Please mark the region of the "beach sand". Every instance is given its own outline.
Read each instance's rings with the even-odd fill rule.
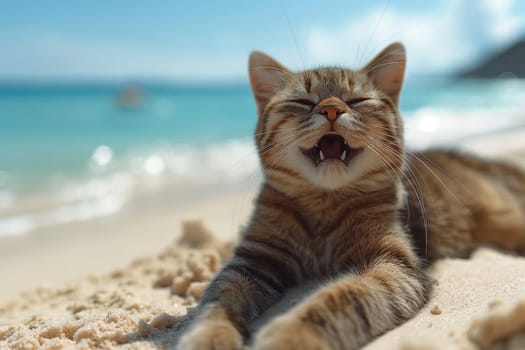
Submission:
[[[134,258],[159,252],[180,236],[181,230],[181,221],[189,219],[198,219],[204,221],[211,227],[220,228],[220,240],[232,241],[236,239],[240,227],[251,211],[256,186],[242,186],[226,193],[222,192],[214,193],[204,198],[198,196],[194,198],[180,197],[173,199],[170,193],[156,193],[134,199],[125,209],[113,216],[99,218],[88,221],[43,228],[23,236],[3,237],[0,244],[0,280],[9,281],[0,287],[0,304],[15,296],[21,291],[40,286],[54,285],[91,274],[106,272],[126,264]]]
[[[173,345],[183,324],[188,307],[194,306],[209,280],[231,253],[239,227],[248,219],[255,190],[252,186],[249,190],[224,192],[196,200],[184,199],[173,201],[165,193],[162,198],[142,198],[129,208],[114,216],[83,223],[50,228],[21,237],[10,237],[0,248],[0,340],[0,349],[165,349]],[[480,248],[468,259],[444,259],[433,265],[429,272],[434,282],[434,291],[430,303],[414,318],[370,343],[365,349],[525,349],[525,258],[514,256],[489,248]],[[468,150],[491,156],[505,155],[514,162],[525,162],[525,129],[465,141],[462,146]]]

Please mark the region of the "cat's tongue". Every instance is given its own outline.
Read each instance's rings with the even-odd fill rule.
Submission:
[[[326,135],[321,138],[319,142],[319,147],[323,154],[325,158],[334,158],[339,159],[344,149],[344,141],[341,136],[333,134],[329,134],[331,135]]]

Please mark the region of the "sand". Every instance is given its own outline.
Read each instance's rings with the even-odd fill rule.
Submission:
[[[209,280],[231,253],[239,225],[245,221],[251,209],[250,201],[255,189],[247,192],[216,196],[183,205],[143,205],[123,214],[125,218],[110,218],[88,224],[49,229],[45,239],[38,235],[9,241],[0,248],[0,278],[3,282],[0,292],[0,349],[172,349],[189,309],[197,303]],[[469,259],[443,259],[428,270],[435,284],[431,302],[411,320],[378,338],[366,346],[366,350],[395,349],[406,350],[427,349],[525,349],[525,259],[486,247],[475,251]],[[469,140],[464,147],[490,155],[495,146],[486,140]],[[524,162],[523,149],[512,144],[512,153],[506,153],[511,160]],[[504,136],[499,136],[499,152],[503,152]],[[525,140],[523,129],[514,139]],[[202,218],[179,225],[186,218]],[[82,226],[85,232],[70,233]]]
[[[219,193],[203,198],[197,197],[192,200],[169,193],[137,198],[123,211],[113,216],[77,223],[45,228],[19,237],[1,237],[0,242],[0,281],[9,281],[0,287],[0,305],[12,298],[22,291],[41,286],[49,286],[56,285],[91,274],[108,272],[115,268],[123,266],[136,257],[157,253],[170,244],[181,234],[181,222],[190,218],[203,220],[211,227],[219,229],[221,240],[235,240],[240,227],[251,211],[256,186],[245,186],[238,190],[233,190],[227,193]]]
[[[233,243],[218,241],[199,221],[185,222],[182,237],[160,253],[136,259],[126,266],[109,273],[82,279],[54,288],[40,288],[23,293],[0,308],[0,349],[150,349],[169,348],[173,345],[184,322],[187,309],[195,306],[210,279],[232,252]],[[525,259],[486,248],[475,251],[470,259],[444,259],[431,268],[430,273],[434,281],[434,294],[432,300],[415,318],[377,339],[367,346],[367,350],[388,349],[523,349],[525,338]]]
[[[188,307],[193,306],[200,297],[209,280],[232,251],[232,243],[219,243],[197,222],[185,224],[184,233],[178,243],[172,245],[159,254],[136,259],[127,266],[109,273],[91,277],[65,284],[58,288],[40,288],[23,293],[0,308],[0,349],[67,349],[73,347],[77,349],[145,349],[172,344]]]

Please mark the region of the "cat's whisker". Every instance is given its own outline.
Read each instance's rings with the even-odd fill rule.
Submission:
[[[271,159],[277,155],[279,155],[295,140],[296,136],[295,135],[291,135],[287,137],[286,137],[278,142],[272,144],[266,147],[262,150],[260,152],[262,156],[265,153],[271,151],[269,150],[274,151],[274,154],[270,156],[270,160]],[[262,164],[264,165],[268,163],[266,161],[263,156],[263,160]]]
[[[303,67],[303,70],[307,70],[307,68],[305,60],[301,53],[301,52],[298,41],[289,17],[284,2],[281,1],[281,8],[283,11],[284,16],[288,25],[288,28],[290,32],[291,37],[298,54]]]
[[[282,128],[274,130],[270,130],[257,133],[250,135],[250,137],[256,136],[254,137],[261,136],[273,133],[278,133],[294,131],[297,129],[295,127],[291,127],[289,128]]]
[[[413,157],[418,158],[416,159],[420,162],[427,162],[429,166],[433,167],[443,175],[447,180],[460,185],[455,178],[454,178],[449,174],[438,164],[433,161],[429,158],[423,153],[419,153],[418,152],[419,156],[414,152],[408,151],[406,152]],[[455,198],[456,200],[466,208],[468,208],[467,207],[460,198]],[[472,195],[476,195],[470,191],[470,189],[466,188],[465,191]],[[424,159],[419,159],[422,158]]]
[[[465,208],[470,211],[470,210],[452,190],[444,182],[424,161],[420,159],[418,155],[408,150],[404,150],[410,157],[404,159],[410,164],[412,164],[412,158],[422,164],[432,177],[434,177],[437,181],[439,186],[443,188],[461,205]],[[414,189],[416,196],[419,192],[423,193],[423,191],[419,184],[418,178],[414,172],[418,172],[420,180],[425,181],[426,176],[419,171],[418,167],[411,165],[405,171],[411,174],[412,178],[416,184],[418,186],[419,190]],[[381,146],[387,148],[392,151],[394,150],[389,146],[389,142],[384,142],[386,143],[381,143]],[[449,178],[451,177],[442,170],[443,169],[437,168],[442,171],[445,176],[451,180],[455,182],[457,180]],[[428,220],[425,215],[423,219],[425,223],[425,229],[427,224]],[[418,198],[418,200],[422,205],[424,202]],[[393,154],[393,156],[402,157],[399,155]],[[406,177],[407,181],[411,182],[408,177]],[[425,156],[424,153],[419,153],[423,156]],[[431,190],[428,195],[432,195]],[[436,163],[433,165],[437,167]]]
[[[285,153],[285,147],[284,147],[280,149],[267,160],[262,163],[264,168],[266,169],[270,169],[276,165],[283,157]]]
[[[408,128],[404,126],[399,126],[399,127],[394,125],[386,126],[382,125],[378,125],[374,124],[373,126],[369,126],[370,129],[374,129],[391,130],[404,130]]]
[[[366,41],[365,42],[368,47],[368,49],[364,49],[362,53],[361,59],[358,62],[357,66],[359,67],[363,64],[362,60],[363,60],[368,56],[369,52],[375,52],[379,51],[377,48],[377,43],[376,46],[370,47],[370,44],[373,43],[373,39],[377,31],[389,5],[390,1],[391,0],[388,0],[386,4],[384,4],[376,24],[373,30]]]
[[[259,136],[263,136],[272,133],[276,133],[291,132],[297,129],[293,127],[290,128],[280,128],[282,129],[264,131],[257,133],[251,133],[248,135],[240,135],[236,137],[236,140],[242,140],[240,141],[250,140],[250,141]]]
[[[291,140],[292,142],[296,137],[296,135],[294,134],[292,135],[287,135],[282,138],[279,140],[264,146],[259,152],[263,155],[268,152],[272,151],[274,147],[279,146],[284,143],[284,145],[287,141]]]
[[[447,186],[444,182],[434,171],[430,166],[429,166],[415,154],[412,154],[412,157],[423,165],[440,184],[441,186],[447,190],[447,191],[458,203],[463,204],[462,202],[453,191],[450,190],[449,186]]]
[[[382,164],[388,168],[386,169],[385,169],[391,178],[394,183],[396,182],[397,178],[399,178],[399,176],[386,157],[381,154],[379,150],[375,148],[373,144],[370,143],[367,145],[372,152],[374,152]]]
[[[269,164],[271,165],[278,161],[281,158],[285,148],[292,142],[294,141],[295,135],[286,135],[285,137],[277,142],[272,143],[267,145],[263,148],[255,152],[260,154],[261,156],[271,150],[275,152],[269,159],[270,160],[262,161],[261,163],[263,170],[268,168]],[[250,186],[255,186],[256,181],[258,176],[261,176],[261,179],[264,179],[264,174],[260,172],[254,172],[251,177],[252,177],[251,184]],[[292,131],[295,129],[291,128],[285,131]]]
[[[283,138],[284,137],[292,136],[296,133],[296,128],[292,128],[288,129],[288,127],[285,132],[280,132],[281,129],[273,129],[266,133],[263,137],[257,138],[259,144],[266,146],[270,139],[271,140],[277,136],[281,136],[284,134]]]
[[[268,145],[264,148],[258,151],[257,149],[250,150],[241,155],[235,160],[230,164],[225,165],[224,171],[231,171],[231,169],[242,165],[243,162],[246,157],[262,154],[268,151],[279,144],[277,142]],[[247,191],[251,188],[254,188],[258,182],[261,182],[264,178],[263,174],[260,170],[256,170],[250,173],[247,177],[246,192],[253,192],[251,191]],[[280,141],[293,140],[294,139],[294,135],[288,135]],[[286,130],[281,131],[292,132],[296,129],[290,128]],[[278,133],[281,130],[277,130]],[[283,132],[281,135],[285,133]]]
[[[418,180],[416,173],[419,173],[419,169],[415,169],[415,173],[410,166],[405,169],[403,173],[405,179],[414,192],[419,209],[420,214],[422,218],[423,223],[424,237],[424,257],[426,261],[428,258],[428,225],[428,216],[426,207],[424,199],[424,191],[422,186]],[[407,206],[407,210],[411,209]],[[422,181],[424,182],[424,177]],[[407,161],[410,163],[410,160]]]
[[[419,209],[420,215],[422,216],[424,233],[424,250],[424,257],[426,261],[428,258],[428,220],[426,206],[424,200],[424,192],[414,172],[408,166],[407,168],[409,169],[402,173],[405,179],[414,192]],[[411,207],[407,207],[407,211],[409,211]],[[418,170],[415,171],[418,172]]]
[[[423,190],[418,181],[411,167],[406,167],[404,171],[400,173],[407,181],[414,191],[418,205],[420,209],[420,213],[422,217],[425,237],[425,260],[428,256],[428,222],[426,209],[425,204],[423,197]],[[373,147],[380,147],[385,146],[384,144],[379,142],[371,136],[368,137],[372,140],[368,145],[376,154],[376,155],[382,159],[385,159],[380,154],[380,152]],[[396,153],[392,153],[391,156],[398,157],[398,159],[405,161],[405,158],[401,155]],[[410,181],[410,177],[407,175],[411,175],[414,182]],[[414,170],[418,171],[416,167]],[[392,149],[389,150],[393,151]]]
[[[428,257],[428,222],[427,217],[426,210],[423,198],[423,192],[415,176],[410,168],[408,168],[408,173],[412,174],[415,184],[411,182],[406,172],[401,172],[401,176],[405,178],[414,191],[418,205],[420,209],[420,213],[423,219],[424,235],[425,240],[424,243],[424,253],[425,261]],[[370,150],[374,152],[379,159],[387,166],[392,169],[385,157],[381,155],[379,150],[376,149],[373,143],[369,143],[368,146]],[[395,177],[391,176],[394,183],[398,177],[396,173]]]

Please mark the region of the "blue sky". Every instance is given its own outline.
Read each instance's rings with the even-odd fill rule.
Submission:
[[[84,79],[158,79],[192,81],[245,80],[247,54],[254,49],[263,50],[295,69],[323,64],[337,64],[356,68],[366,62],[373,54],[392,41],[403,41],[407,47],[409,73],[442,74],[460,69],[479,59],[492,50],[507,45],[525,34],[525,1],[511,0],[479,0],[403,1],[305,0],[245,1],[240,0],[206,1],[160,0],[156,1],[110,0],[73,1],[68,0],[38,1],[19,0],[3,3],[0,13],[0,80],[27,79],[45,80]]]

